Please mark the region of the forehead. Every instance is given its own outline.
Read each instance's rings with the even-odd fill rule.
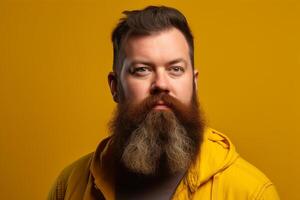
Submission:
[[[153,64],[163,64],[171,61],[177,59],[181,59],[186,61],[190,66],[191,64],[189,57],[189,47],[187,42],[184,36],[178,29],[174,28],[169,29],[144,36],[135,36],[129,38],[124,46],[125,52],[125,61],[139,60],[143,60],[149,62],[156,62]]]

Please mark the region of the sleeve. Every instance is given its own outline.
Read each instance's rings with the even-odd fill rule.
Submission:
[[[261,197],[257,199],[262,200],[280,200],[280,198],[278,194],[274,185],[272,184],[271,184],[266,187],[264,189],[261,194]]]

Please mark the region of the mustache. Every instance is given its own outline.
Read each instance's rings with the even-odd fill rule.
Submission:
[[[161,94],[150,95],[140,102],[134,103],[131,101],[125,101],[121,102],[117,105],[117,109],[116,111],[114,120],[110,122],[110,128],[111,132],[117,132],[122,129],[122,133],[118,133],[114,135],[123,135],[124,137],[118,139],[124,140],[128,137],[132,131],[136,129],[145,121],[147,117],[150,112],[157,112],[152,110],[159,101],[163,101],[164,104],[170,108],[170,110],[162,112],[173,112],[178,119],[185,118],[185,113],[189,113],[184,109],[187,107],[180,102],[180,101],[166,93],[159,93]],[[119,123],[113,123],[114,121]],[[185,120],[187,119],[182,119]]]
[[[136,115],[137,116],[141,116],[139,117],[142,121],[143,120],[145,119],[147,114],[159,103],[163,102],[163,105],[167,106],[180,120],[189,117],[184,115],[189,115],[189,111],[191,111],[191,109],[196,110],[198,109],[198,104],[196,100],[191,102],[192,103],[191,107],[184,104],[176,98],[166,93],[159,93],[161,94],[151,95],[147,97],[141,102],[137,104],[133,104],[130,102],[119,103],[118,106],[121,112],[122,113],[126,112],[130,114],[134,119]]]
[[[143,102],[141,102],[139,106],[142,108],[144,108],[145,111],[149,111],[153,109],[157,104],[162,102],[165,106],[169,107],[172,111],[175,111],[179,104],[181,108],[184,105],[180,105],[181,103],[180,101],[173,97],[168,94],[160,93],[162,94],[154,95],[150,96],[143,100]]]

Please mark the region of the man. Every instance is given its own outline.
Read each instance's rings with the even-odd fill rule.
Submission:
[[[196,92],[198,72],[194,69],[194,47],[192,34],[185,18],[178,10],[172,8],[151,6],[142,10],[128,11],[124,12],[125,16],[113,31],[112,38],[114,50],[113,72],[108,75],[108,81],[114,101],[118,103],[117,110],[110,124],[112,135],[101,142],[96,151],[80,159],[63,170],[49,194],[49,199],[83,199],[87,200],[102,199],[149,199],[153,200],[166,199],[218,199],[233,200],[254,199],[275,200],[279,198],[273,185],[264,174],[241,158],[235,151],[234,147],[226,136],[205,126],[201,112],[199,111]]]

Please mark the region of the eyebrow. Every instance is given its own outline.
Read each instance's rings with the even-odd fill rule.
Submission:
[[[173,60],[168,63],[168,65],[170,65],[182,62],[186,65],[187,65],[187,61],[185,59],[179,58],[174,60]]]
[[[140,60],[133,60],[129,65],[131,66],[139,64],[141,64],[149,66],[153,66],[155,65],[151,62],[144,61]],[[177,58],[177,59],[172,60],[167,63],[167,65],[171,65],[182,62],[186,65],[187,65],[187,61],[185,59],[181,58]]]

